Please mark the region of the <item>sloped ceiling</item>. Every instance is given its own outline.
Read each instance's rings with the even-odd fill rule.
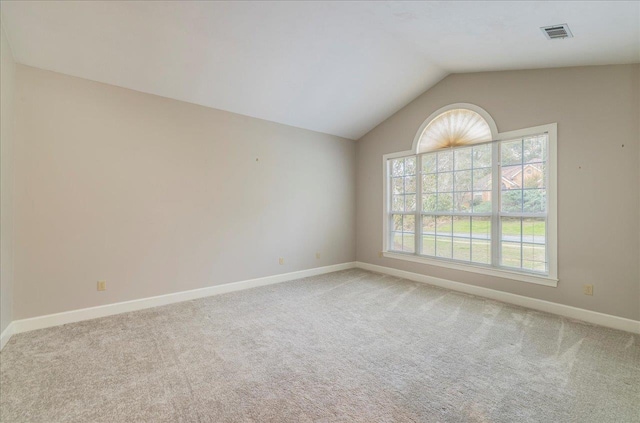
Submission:
[[[148,1],[110,2],[2,1],[2,18],[16,61],[23,64],[259,118],[354,139],[360,137],[450,73],[497,70],[640,62],[640,3],[636,2],[152,2]],[[539,26],[568,23],[576,38],[550,41],[544,38]]]

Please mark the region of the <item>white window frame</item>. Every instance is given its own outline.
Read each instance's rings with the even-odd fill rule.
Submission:
[[[383,237],[382,253],[384,257],[442,267],[531,283],[553,287],[557,287],[558,283],[557,250],[557,123],[553,123],[511,131],[499,133],[496,124],[488,113],[478,106],[467,103],[457,103],[443,107],[432,114],[422,125],[417,133],[411,150],[383,155]],[[548,176],[547,197],[548,205],[546,225],[547,229],[546,240],[548,259],[548,275],[540,275],[522,271],[512,270],[497,267],[489,266],[458,262],[419,255],[417,251],[413,253],[406,253],[389,250],[390,197],[389,192],[389,160],[408,156],[424,154],[418,152],[420,139],[425,129],[432,120],[441,114],[451,109],[467,109],[477,112],[486,120],[490,127],[494,141],[505,141],[546,133],[548,137],[548,152],[547,156]],[[497,217],[497,211],[495,206],[492,215],[492,249],[498,245],[497,236],[498,226],[495,221]],[[492,167],[495,181],[500,168],[499,158],[495,156],[498,149],[494,149],[494,154]],[[416,204],[416,220],[420,215],[420,204]],[[416,240],[420,234],[415,232]],[[498,202],[494,201],[496,207]]]

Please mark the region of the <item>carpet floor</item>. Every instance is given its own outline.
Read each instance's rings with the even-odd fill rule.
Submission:
[[[640,336],[570,320],[564,318],[388,276],[353,269],[270,286],[15,335],[0,354],[0,421],[9,423],[28,422],[472,422],[640,422]]]

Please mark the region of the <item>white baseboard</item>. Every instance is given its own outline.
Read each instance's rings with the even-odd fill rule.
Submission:
[[[0,351],[13,335],[24,332],[139,310],[258,287],[357,267],[362,269],[394,276],[500,301],[620,330],[640,334],[640,321],[633,320],[565,305],[504,292],[406,271],[360,262],[350,262],[276,275],[158,296],[88,308],[13,321],[0,335]]]
[[[1,351],[14,333],[14,326],[13,322],[11,322],[0,335],[0,349]]]
[[[640,334],[640,321],[634,320],[574,307],[500,291],[420,274],[362,262],[356,262],[356,266],[362,269],[390,275],[410,280],[479,296],[503,302],[550,313],[598,325],[634,333]]]
[[[355,262],[339,264],[253,279],[203,288],[146,298],[81,309],[13,321],[2,334],[2,348],[10,338],[14,334],[97,318],[164,305],[186,301],[258,287],[347,269],[356,268]]]

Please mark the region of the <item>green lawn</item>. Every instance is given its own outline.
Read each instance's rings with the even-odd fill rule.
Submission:
[[[545,236],[545,222],[540,222],[526,221],[522,223],[522,234],[532,236]],[[508,235],[520,235],[521,225],[520,220],[507,220],[503,220],[502,229],[503,234]],[[464,220],[457,220],[453,222],[453,232],[458,233],[469,233],[471,228],[470,220],[465,218]],[[473,221],[473,229],[475,233],[490,233],[490,228],[491,224],[490,220],[479,220],[477,219]],[[445,224],[441,229],[447,229]]]
[[[467,261],[483,264],[489,264],[491,254],[490,241],[479,239],[468,239],[439,237],[431,236],[423,236],[422,254],[430,256]],[[545,271],[546,248],[544,245],[523,244],[512,242],[503,242],[501,246],[501,264],[505,266],[540,271]],[[410,233],[395,233],[392,249],[398,251],[414,252],[414,235]],[[544,236],[544,223],[537,222],[524,227],[524,235]],[[510,222],[503,224],[503,233],[517,236],[520,232],[520,222]],[[469,233],[469,222],[456,222],[453,226],[454,232],[461,233]],[[489,230],[489,222],[475,222],[474,230],[478,234],[478,223],[485,223],[484,230]]]
[[[453,217],[447,216],[439,217],[423,216],[424,233],[432,232],[466,234],[472,234],[472,237],[487,237],[491,232],[491,222],[489,218],[467,217]],[[546,234],[546,225],[543,219],[526,218],[522,220],[519,218],[502,218],[502,234],[508,236],[514,236],[518,237],[522,234],[524,236],[544,237]],[[412,231],[414,224],[414,218],[410,215],[404,217],[404,223],[401,215],[394,215],[393,222],[394,231],[401,232],[404,225],[404,231]]]

